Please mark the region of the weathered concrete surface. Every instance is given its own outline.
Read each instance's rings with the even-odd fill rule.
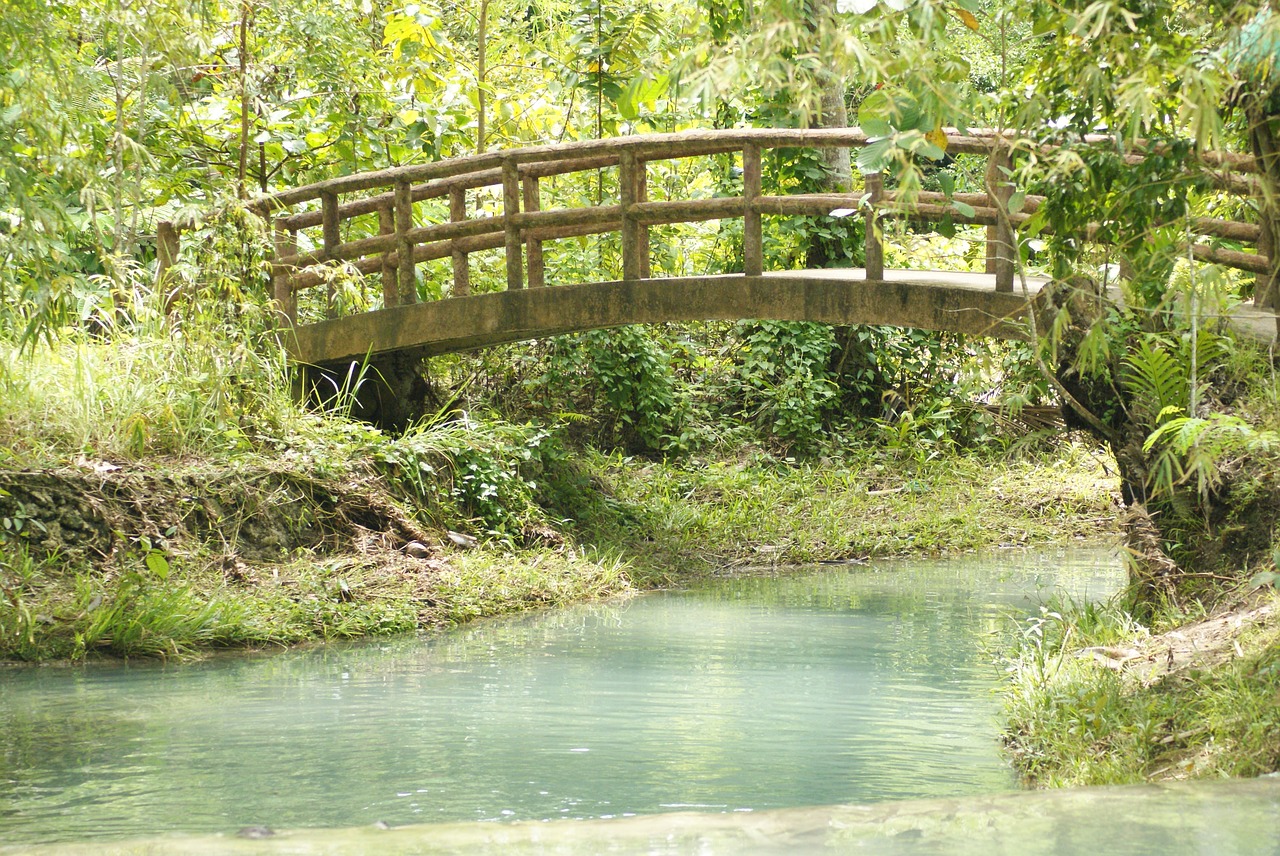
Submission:
[[[593,283],[493,293],[383,310],[297,328],[290,349],[294,358],[305,364],[332,364],[405,349],[434,355],[583,330],[664,322],[749,319],[803,320],[839,324],[867,323],[1011,338],[1026,338],[1025,310],[1028,302],[1021,294],[996,294],[993,275],[910,271],[887,271],[884,280],[867,281],[859,268],[771,273],[758,277],[731,275]],[[1039,278],[1028,284],[1034,294],[1045,282]]]
[[[288,345],[293,358],[302,364],[333,365],[399,351],[429,356],[584,330],[638,324],[708,320],[766,319],[887,325],[1014,339],[1028,338],[1026,307],[1048,280],[1029,277],[1025,297],[1019,285],[1013,293],[996,293],[992,274],[890,270],[883,280],[866,280],[862,269],[826,269],[767,273],[758,277],[731,275],[592,283],[492,293],[383,310],[296,328]],[[1269,344],[1277,339],[1277,318],[1270,312],[1243,306],[1234,310],[1230,324],[1244,336]]]

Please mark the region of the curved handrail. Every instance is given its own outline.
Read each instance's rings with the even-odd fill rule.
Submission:
[[[865,189],[851,193],[764,195],[761,186],[761,152],[780,147],[859,147],[875,141],[860,129],[755,129],[689,131],[526,147],[338,177],[254,199],[248,207],[272,222],[276,240],[272,287],[284,317],[296,322],[296,293],[326,279],[313,265],[347,261],[364,274],[381,274],[384,307],[416,301],[415,266],[422,261],[450,257],[453,269],[452,297],[470,292],[467,255],[481,250],[505,248],[508,289],[543,286],[542,241],[612,231],[622,232],[624,281],[649,277],[649,228],[654,225],[743,217],[743,270],[747,277],[763,273],[761,217],[767,215],[828,214],[839,208],[867,217],[867,279],[884,278],[878,221],[883,217],[986,225],[988,272],[996,275],[996,291],[1012,291],[1015,241],[1011,228],[1027,221],[1044,197],[1027,196],[1020,212],[1006,213],[1011,190],[999,169],[1009,162],[1011,146],[1028,144],[1011,133],[990,130],[948,131],[949,153],[987,155],[989,192],[951,195],[923,192],[908,198],[883,189],[880,174],[864,175]],[[646,165],[649,161],[695,157],[739,152],[743,163],[743,195],[687,200],[649,201]],[[1198,258],[1258,273],[1258,302],[1271,301],[1274,289],[1269,281],[1271,237],[1260,224],[1201,218],[1192,225],[1197,234],[1257,244],[1258,255],[1194,243],[1191,250]],[[615,166],[619,169],[619,202],[580,208],[541,210],[540,179]],[[1246,154],[1211,152],[1199,156],[1204,164],[1224,171],[1219,184],[1234,192],[1249,192],[1257,161]],[[483,187],[502,187],[502,215],[468,219],[464,192]],[[423,200],[450,199],[450,221],[417,226],[414,205]],[[341,240],[341,221],[376,213],[380,234],[352,241]],[[178,229],[166,222],[159,229],[160,277],[178,254]],[[318,250],[298,253],[297,233],[318,227],[323,231]],[[1137,160],[1158,147],[1139,144],[1128,157]],[[293,210],[319,199],[319,209]]]

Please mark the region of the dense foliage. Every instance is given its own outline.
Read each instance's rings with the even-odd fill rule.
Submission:
[[[494,410],[518,422],[534,417],[597,444],[655,457],[756,443],[782,455],[818,455],[870,440],[916,458],[1009,439],[1007,409],[1059,400],[1117,454],[1129,501],[1147,506],[1171,552],[1254,512],[1229,498],[1241,455],[1268,458],[1275,425],[1222,412],[1242,401],[1261,368],[1211,320],[1254,292],[1254,279],[1188,262],[1188,223],[1197,216],[1248,216],[1198,157],[1208,147],[1251,151],[1263,159],[1258,217],[1280,224],[1273,63],[1279,19],[1261,2],[920,0],[613,0],[582,7],[559,0],[389,3],[385,0],[102,3],[13,0],[0,23],[0,332],[23,348],[91,335],[176,340],[171,373],[201,379],[195,390],[140,407],[128,430],[134,452],[246,437],[238,412],[286,413],[256,383],[281,367],[266,300],[265,236],[236,200],[325,177],[515,145],[708,126],[859,123],[879,138],[849,163],[830,153],[776,151],[765,165],[766,192],[805,192],[859,184],[859,173],[883,168],[897,190],[975,191],[1002,184],[1012,216],[1038,191],[1049,197],[1019,230],[1020,269],[1050,271],[1058,284],[1057,315],[1033,350],[888,329],[767,322],[596,333],[431,365],[432,414]],[[771,268],[862,263],[862,223],[826,218],[769,218],[764,252]],[[673,274],[735,271],[740,259],[741,224],[730,221],[655,229],[654,271]],[[943,223],[931,238],[899,224],[886,233],[894,265],[979,269],[981,233]],[[734,193],[742,178],[729,158],[653,167],[651,197]],[[561,242],[547,252],[548,278],[572,281],[618,271],[617,236]],[[947,156],[947,125],[1006,127],[1015,145],[1011,169],[989,177],[973,158]],[[308,293],[302,316],[377,306],[377,292],[349,270],[331,270],[332,288]],[[157,221],[191,216],[198,225],[162,295],[154,286]],[[604,200],[618,193],[612,176],[550,182],[546,205]],[[472,264],[476,291],[502,287],[499,258],[477,253]],[[444,269],[424,265],[418,287],[424,299],[442,295]],[[336,385],[329,402],[350,405],[351,390]],[[1151,155],[1139,165],[1127,156],[1140,142]],[[10,394],[30,381],[10,370]],[[1105,287],[1119,283],[1125,299],[1114,302]],[[477,207],[496,209],[497,199],[478,195]]]

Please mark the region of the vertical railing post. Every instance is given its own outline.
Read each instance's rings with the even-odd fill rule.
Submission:
[[[451,243],[451,260],[453,284],[450,296],[455,297],[467,296],[470,292],[469,265],[468,254],[460,249],[458,240],[454,239]],[[461,222],[467,220],[465,189],[458,187],[450,189],[449,197],[450,201],[450,222]]]
[[[545,270],[542,241],[532,236],[526,236],[526,246],[528,277],[528,284],[530,288],[539,288],[545,286]],[[522,181],[524,210],[528,212],[540,211],[540,187],[539,178],[535,175],[526,175]]]
[[[863,175],[866,194],[863,204],[867,206],[865,225],[865,280],[884,280],[883,242],[879,223],[878,207],[883,198],[883,177],[880,171]]]
[[[1001,213],[998,222],[987,229],[986,271],[995,275],[997,292],[1012,292],[1015,272],[1016,247],[1013,234],[1007,218],[1009,201],[1012,195],[1013,188],[1008,172],[1012,163],[1008,149],[998,139],[990,154],[986,175],[987,193],[992,199],[991,206]]]
[[[1274,258],[1276,243],[1272,220],[1268,215],[1268,207],[1264,202],[1260,205],[1259,215],[1260,232],[1257,247],[1258,255],[1268,258],[1268,272],[1256,274],[1254,303],[1257,308],[1268,309],[1276,308],[1280,303],[1275,272],[1277,268]]]
[[[164,310],[166,315],[170,313],[177,300],[178,288],[170,290],[169,279],[169,272],[177,260],[180,250],[180,239],[178,231],[170,221],[161,221],[157,226],[157,243],[156,247],[157,257],[156,290],[164,296]]]
[[[337,249],[341,242],[339,222],[338,199],[336,193],[322,192],[321,196],[322,206],[323,249],[326,260],[330,260],[335,257]],[[335,287],[331,282],[327,287],[326,312],[326,318],[335,318],[337,313]]]
[[[273,269],[272,279],[273,297],[283,326],[291,326],[297,323],[297,296],[292,284],[293,271],[278,266]],[[286,228],[281,221],[276,220],[273,226],[273,239],[275,255],[277,259],[295,255],[297,246],[297,233]]]
[[[622,212],[621,237],[623,260],[623,281],[632,281],[642,278],[640,255],[641,250],[639,231],[632,209],[636,202],[636,173],[638,169],[638,159],[634,150],[628,148],[623,150],[620,157],[619,170],[620,205]]]
[[[520,229],[515,219],[520,210],[521,193],[517,162],[509,157],[502,161],[503,205],[505,225],[505,245],[507,286],[508,290],[519,290],[524,289],[523,260]]]
[[[417,303],[416,281],[413,246],[408,233],[414,228],[412,189],[411,184],[408,180],[403,179],[395,181],[394,192],[394,214],[397,258],[399,303],[403,305]]]
[[[758,200],[762,192],[762,178],[761,147],[754,143],[747,143],[743,150],[743,186],[744,208],[743,254],[743,268],[745,276],[760,276],[763,272],[763,251],[762,222],[758,204]]]
[[[636,222],[637,253],[640,264],[639,274],[640,278],[647,279],[651,277],[650,243],[650,228],[647,224]],[[637,159],[634,175],[635,189],[633,196],[634,201],[638,203],[648,202],[647,160]]]
[[[381,256],[380,274],[382,287],[384,308],[390,308],[398,305],[397,270],[394,260],[394,249],[386,249]],[[381,206],[378,210],[379,236],[390,236],[395,234],[395,222],[394,203]]]

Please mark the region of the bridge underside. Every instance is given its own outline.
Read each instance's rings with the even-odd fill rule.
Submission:
[[[300,364],[333,365],[399,351],[429,356],[578,331],[636,324],[716,320],[763,319],[886,325],[1014,339],[1027,338],[1026,299],[1021,293],[996,293],[994,275],[950,272],[886,271],[884,280],[867,280],[860,268],[768,273],[757,277],[730,275],[592,283],[493,293],[398,307],[296,328],[290,352]],[[1033,297],[1046,282],[1038,277],[1027,284]]]

